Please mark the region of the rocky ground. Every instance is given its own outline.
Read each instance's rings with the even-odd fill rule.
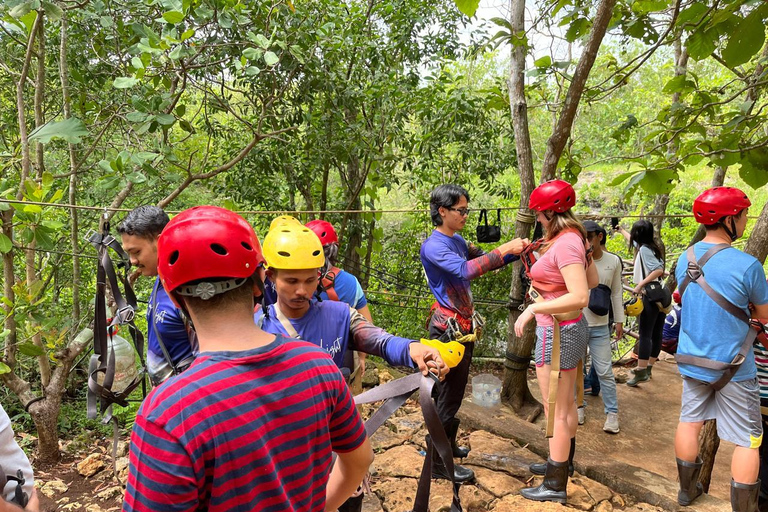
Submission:
[[[662,509],[644,503],[635,503],[629,498],[613,492],[607,487],[577,473],[569,483],[567,506],[529,502],[519,495],[520,488],[541,483],[539,478],[532,478],[526,469],[530,463],[540,461],[540,457],[514,442],[484,431],[462,432],[460,440],[473,448],[470,454],[463,462],[476,472],[476,484],[462,486],[460,493],[465,512],[551,511],[572,509],[585,511],[606,512],[621,510],[632,512],[662,511]],[[411,510],[424,457],[426,429],[417,404],[410,401],[372,437],[376,457],[372,470],[372,493],[366,497],[364,512],[403,512]],[[41,494],[42,510],[105,512],[120,510],[123,490],[113,475],[111,451],[105,443],[51,468],[39,468],[36,486]],[[433,481],[430,502],[430,512],[450,511],[452,491],[447,481]],[[127,444],[122,442],[118,449],[118,473],[124,482],[127,470]]]

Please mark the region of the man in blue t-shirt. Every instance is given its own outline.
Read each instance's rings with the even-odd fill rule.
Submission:
[[[762,266],[757,259],[730,246],[745,232],[750,201],[740,190],[729,187],[717,187],[706,191],[694,201],[693,210],[696,220],[706,226],[706,237],[692,247],[696,263],[701,266],[701,278],[695,268],[688,267],[691,262],[687,250],[678,260],[676,274],[687,313],[682,318],[676,359],[683,378],[682,410],[675,440],[680,487],[678,502],[684,506],[690,505],[703,491],[698,479],[702,463],[698,455],[698,437],[705,420],[716,419],[719,438],[736,444],[732,462],[731,500],[733,512],[757,511],[759,454],[763,431],[760,410],[759,389],[748,321],[751,313],[757,318],[768,318],[768,287]]]
[[[422,245],[420,251],[421,261],[431,290],[436,300],[432,306],[428,326],[430,337],[447,341],[475,332],[475,314],[470,285],[471,280],[515,260],[527,244],[527,240],[515,239],[502,245],[488,253],[473,245],[469,245],[458,233],[464,228],[470,210],[468,206],[469,194],[463,187],[453,184],[443,184],[432,190],[430,201],[430,214],[435,229]],[[459,421],[455,418],[464,396],[474,345],[472,341],[465,343],[465,355],[461,363],[452,370],[441,387],[436,399],[436,405],[440,419],[451,441],[455,457],[465,457],[469,450],[456,444]],[[456,464],[456,474],[472,475],[472,470]],[[434,471],[441,475],[442,468],[437,466]]]
[[[158,206],[146,205],[135,208],[128,214],[118,227],[118,231],[121,236],[123,248],[129,256],[132,264],[143,276],[156,277],[148,304],[146,316],[148,327],[147,337],[148,341],[147,364],[151,382],[156,386],[172,375],[180,373],[188,367],[194,359],[197,349],[194,333],[188,325],[178,308],[174,305],[157,277],[157,240],[169,220],[168,215]]]

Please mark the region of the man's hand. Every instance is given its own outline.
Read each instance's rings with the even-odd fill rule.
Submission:
[[[503,256],[510,254],[519,255],[528,244],[529,246],[529,239],[516,238],[498,247]]]
[[[23,509],[16,505],[5,501],[1,496],[0,499],[0,512],[39,512],[40,507],[36,489],[33,489],[30,497],[28,501],[27,506]]]
[[[623,328],[623,324],[616,321],[615,326],[616,340],[618,340],[622,338],[624,333]]]
[[[423,375],[428,376],[431,369],[434,376],[436,370],[438,378],[442,381],[449,370],[448,367],[442,359],[438,350],[434,348],[424,345],[416,341],[409,344],[409,353],[411,358],[419,368]]]

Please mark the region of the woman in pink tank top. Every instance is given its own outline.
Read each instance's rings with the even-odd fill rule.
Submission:
[[[536,323],[536,364],[537,378],[544,402],[546,416],[555,415],[553,436],[549,440],[550,455],[546,464],[532,464],[531,472],[546,476],[539,487],[522,489],[523,496],[534,501],[552,501],[565,504],[567,500],[566,490],[568,478],[573,472],[573,460],[576,430],[578,425],[577,410],[574,395],[578,364],[585,354],[589,336],[587,321],[578,311],[588,305],[590,285],[597,286],[597,271],[587,257],[586,231],[571,210],[575,203],[575,192],[571,185],[561,180],[551,180],[534,189],[529,201],[529,208],[535,212],[546,233],[542,253],[530,270],[533,285],[545,300],[529,305],[514,324],[517,337],[522,335],[525,325],[535,317]],[[560,372],[554,410],[549,407],[546,400],[549,395],[552,347],[554,332],[553,314],[557,315],[574,312],[575,318],[560,321]]]

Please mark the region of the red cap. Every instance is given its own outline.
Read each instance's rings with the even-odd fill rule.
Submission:
[[[313,231],[320,239],[322,246],[328,245],[332,243],[338,243],[338,237],[331,223],[323,220],[312,220],[306,224],[306,227]]]
[[[203,279],[218,278],[244,278],[252,276],[264,261],[259,241],[251,225],[239,215],[226,209],[213,206],[199,206],[184,211],[173,218],[165,227],[158,240],[158,273],[165,288],[169,293],[187,283]]]
[[[568,182],[561,180],[552,180],[544,183],[537,187],[531,194],[529,200],[529,209],[536,211],[544,211],[551,210],[560,213],[567,211],[575,205],[576,201],[576,195],[574,189]]]
[[[720,221],[723,217],[738,214],[743,210],[751,206],[749,198],[739,189],[732,187],[716,187],[706,190],[695,199],[693,205],[693,212],[697,222],[706,225],[713,225]]]
[[[682,302],[681,296],[679,290],[675,290],[672,295],[672,297],[675,303],[679,305],[681,305],[681,300]]]

